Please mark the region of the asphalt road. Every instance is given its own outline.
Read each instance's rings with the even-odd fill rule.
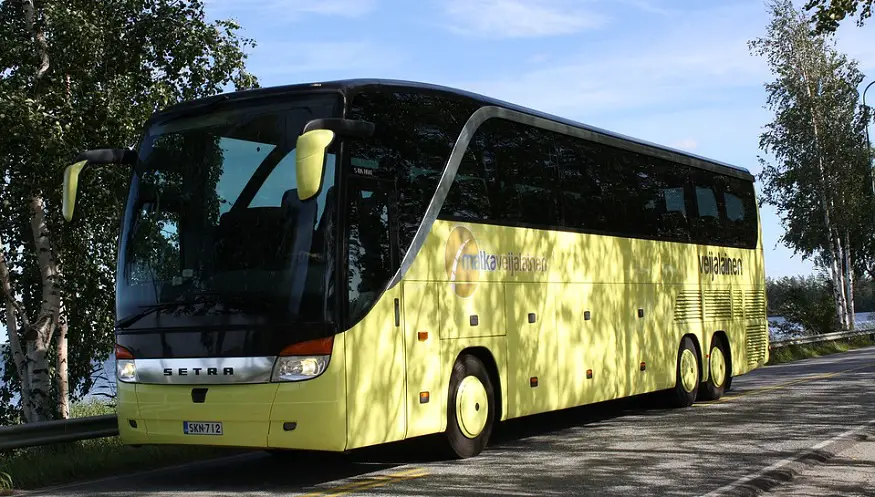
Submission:
[[[766,491],[792,495],[791,487],[806,478],[817,482],[817,469],[861,447],[875,430],[875,347],[821,358],[764,368],[734,380],[732,390],[720,401],[679,410],[662,409],[649,397],[620,401],[517,420],[501,425],[489,448],[477,458],[460,461],[443,461],[434,457],[428,439],[363,450],[341,457],[298,453],[282,459],[259,453],[36,492],[31,495],[76,497],[153,496],[217,497],[318,496],[428,496],[707,495],[749,495]],[[845,494],[871,495],[872,473],[866,470],[861,477],[841,477]]]

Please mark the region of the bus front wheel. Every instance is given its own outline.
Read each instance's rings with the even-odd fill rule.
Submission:
[[[453,367],[450,380],[447,410],[447,420],[446,439],[451,457],[466,458],[476,456],[485,448],[492,431],[496,412],[494,388],[484,364],[475,356],[466,354],[458,358]]]
[[[698,359],[698,355],[692,339],[688,337],[683,337],[678,351],[676,371],[676,385],[669,393],[669,398],[672,405],[676,407],[690,407],[696,400],[699,388],[700,371]]]

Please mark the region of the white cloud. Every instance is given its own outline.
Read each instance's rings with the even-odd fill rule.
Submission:
[[[451,29],[458,32],[488,38],[530,38],[570,34],[602,26],[607,20],[603,15],[573,7],[571,0],[448,0],[445,5],[446,12],[452,22]]]
[[[311,42],[301,43],[267,42],[258,45],[250,59],[250,68],[262,78],[267,78],[308,73],[333,73],[332,78],[339,72],[359,72],[364,69],[371,71],[385,71],[398,66],[403,60],[401,53],[381,47],[374,43],[366,41],[359,42]]]
[[[376,7],[376,0],[317,0],[313,1],[297,0],[206,0],[208,12],[218,17],[225,17],[231,12],[240,12],[257,13],[262,16],[268,16],[274,20],[285,20],[299,18],[309,14],[350,17],[358,17],[372,12]]]
[[[357,17],[371,12],[375,6],[375,1],[371,0],[320,0],[314,1],[310,0],[306,1],[300,0],[275,0],[275,3],[296,12],[305,13],[310,13],[326,15],[337,15],[349,17]]]
[[[697,141],[691,138],[687,138],[673,143],[671,146],[675,148],[687,150],[695,150],[697,147]]]
[[[541,110],[567,116],[611,116],[631,111],[644,112],[662,111],[667,107],[685,108],[723,103],[729,106],[734,105],[732,93],[741,89],[760,91],[761,85],[769,76],[765,62],[749,54],[746,42],[759,34],[760,25],[748,22],[752,9],[729,9],[719,7],[673,20],[673,30],[665,30],[660,26],[611,40],[580,41],[574,48],[574,56],[558,54],[551,58],[552,66],[521,72],[519,67],[509,68],[507,73],[481,80],[453,81],[454,85]]]

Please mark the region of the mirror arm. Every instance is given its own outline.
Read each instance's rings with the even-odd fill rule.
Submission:
[[[375,129],[374,123],[368,121],[339,118],[322,118],[309,121],[304,128],[302,134],[310,131],[322,129],[333,131],[337,136],[347,136],[365,138],[373,136]]]
[[[136,151],[128,149],[96,149],[86,151],[81,153],[75,158],[74,162],[86,161],[90,164],[115,164],[132,165],[137,163],[138,155]]]

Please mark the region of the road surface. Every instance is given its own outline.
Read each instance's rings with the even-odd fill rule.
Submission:
[[[875,429],[875,347],[836,355],[763,368],[734,380],[732,391],[719,401],[679,410],[661,408],[649,397],[619,401],[516,420],[500,426],[489,448],[477,458],[460,461],[443,461],[433,455],[429,441],[418,440],[358,451],[343,457],[299,453],[280,459],[258,452],[184,466],[34,492],[30,495],[75,497],[98,496],[174,497],[371,496],[508,496],[751,495],[765,492],[776,495],[873,495],[873,445],[867,438]]]

